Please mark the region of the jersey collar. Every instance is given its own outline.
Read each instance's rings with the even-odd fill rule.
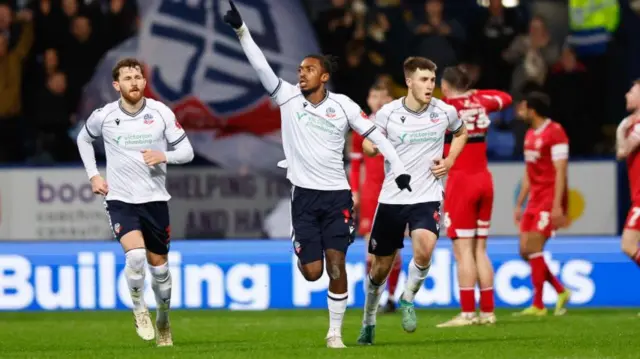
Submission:
[[[431,100],[428,105],[428,106],[423,109],[422,111],[418,112],[412,110],[405,105],[405,101],[406,97],[402,97],[402,104],[405,110],[412,114],[417,115],[421,115],[425,113],[429,108],[431,105]]]
[[[325,90],[325,96],[321,101],[316,104],[314,104],[307,100],[306,102],[310,104],[312,107],[317,108],[323,104],[329,97],[329,90]]]
[[[142,105],[140,109],[134,113],[131,113],[129,112],[123,107],[121,101],[123,100],[118,100],[118,105],[121,111],[125,114],[131,117],[135,117],[141,113],[145,109],[146,105],[146,98],[143,98],[142,101],[143,101]]]
[[[537,135],[541,133],[549,124],[552,121],[548,118],[547,118],[540,127],[534,130],[534,133]]]

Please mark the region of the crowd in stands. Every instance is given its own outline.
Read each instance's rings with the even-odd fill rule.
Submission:
[[[569,30],[569,18],[566,0],[522,0],[519,6],[505,8],[500,0],[486,0],[484,8],[475,0],[304,0],[323,52],[338,55],[342,67],[333,79],[333,87],[365,107],[368,88],[381,77],[394,85],[394,95],[399,98],[405,91],[401,62],[409,55],[425,56],[435,61],[440,71],[447,66],[464,64],[474,79],[476,88],[488,88],[508,91],[517,102],[529,90],[544,90],[551,96],[554,118],[565,126],[572,141],[572,154],[580,156],[612,153],[612,123],[619,121],[606,110],[610,103],[601,98],[608,91],[609,79],[619,77],[615,73],[616,63],[610,59],[624,58],[624,49],[613,54],[621,41],[615,30],[604,52],[582,55],[566,41]],[[70,131],[77,120],[74,115],[80,100],[82,87],[89,81],[98,62],[108,50],[136,33],[139,23],[136,0],[0,0],[0,163],[15,162],[37,163],[76,162],[78,158]],[[521,152],[525,125],[515,119],[513,107],[494,117],[489,139],[492,158],[517,158]]]
[[[74,113],[80,100],[82,87],[89,81],[97,64],[105,52],[134,34],[138,25],[138,11],[135,1],[121,0],[55,0],[11,1],[0,0],[0,163],[21,162],[40,164],[77,161],[79,157],[69,132],[76,120]]]
[[[613,65],[609,60],[619,40],[616,31],[612,31],[611,38],[601,51],[581,53],[567,40],[570,35],[568,1],[544,0],[521,1],[518,6],[505,8],[500,0],[485,1],[487,6],[478,6],[479,1],[409,0],[327,0],[312,2],[311,13],[322,50],[343,59],[334,83],[336,91],[345,93],[364,106],[369,86],[379,79],[392,79],[395,86],[394,96],[401,96],[405,91],[401,63],[408,55],[424,56],[436,61],[439,74],[446,66],[464,65],[474,79],[476,88],[504,90],[512,94],[515,104],[528,91],[537,90],[547,92],[551,96],[553,118],[563,124],[572,142],[571,151],[573,156],[605,155],[611,153],[612,147],[610,125],[611,119],[603,93],[607,92],[609,76],[615,76],[610,69]],[[517,158],[521,156],[526,126],[515,118],[513,108],[494,117],[489,139],[489,155],[494,158]]]

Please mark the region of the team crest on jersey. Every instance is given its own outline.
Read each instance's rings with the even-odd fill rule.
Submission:
[[[534,144],[536,149],[540,149],[542,145],[542,141],[543,142],[541,138],[537,138],[539,139],[536,139],[535,144]]]
[[[405,116],[401,116],[401,118],[400,118],[402,123],[404,123],[406,119],[406,117]]]
[[[367,119],[369,118],[367,114],[363,111],[362,110],[360,114],[363,118]]]
[[[335,109],[331,107],[328,107],[326,111],[326,116],[330,118],[334,118],[336,116]]]
[[[144,124],[150,125],[151,124],[154,122],[153,117],[151,114],[146,114],[144,117]]]
[[[439,120],[439,115],[436,113],[431,113],[430,115],[430,119],[432,123],[437,123]]]

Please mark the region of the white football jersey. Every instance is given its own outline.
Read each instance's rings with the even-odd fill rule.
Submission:
[[[157,201],[167,201],[171,198],[165,186],[167,167],[165,163],[150,167],[145,164],[141,151],[147,149],[161,151],[167,151],[168,146],[174,146],[187,138],[186,133],[177,121],[173,112],[163,103],[150,99],[144,99],[144,105],[135,113],[129,113],[120,105],[120,101],[111,102],[105,106],[94,111],[85,124],[87,133],[93,138],[102,137],[105,145],[107,165],[106,170],[106,179],[109,189],[106,200],[116,200],[128,203],[143,203]]]
[[[345,169],[344,158],[345,136],[350,126],[365,137],[375,130],[376,126],[372,122],[367,120],[367,116],[356,103],[346,96],[327,91],[325,98],[315,105],[308,101],[303,95],[298,87],[280,79],[278,85],[271,95],[280,107],[282,140],[287,166],[287,177],[293,185],[309,189],[322,190],[350,190]]]
[[[447,130],[455,133],[461,129],[462,123],[455,108],[436,98],[432,98],[428,107],[419,113],[412,111],[404,105],[404,96],[383,106],[376,114],[374,122],[393,145],[411,177],[412,192],[399,190],[395,182],[395,176],[390,172],[389,163],[385,160],[385,178],[379,198],[379,203],[392,204],[412,204],[439,201],[443,200],[443,188],[442,181],[436,178],[430,170],[434,160],[443,158],[444,138]]]

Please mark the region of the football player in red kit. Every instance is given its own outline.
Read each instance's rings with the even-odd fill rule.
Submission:
[[[508,93],[492,90],[469,90],[471,80],[461,67],[449,67],[444,70],[442,81],[443,100],[456,108],[461,119],[465,123],[469,136],[467,144],[449,173],[445,189],[444,205],[447,234],[453,241],[454,253],[456,260],[460,294],[461,314],[437,327],[449,327],[470,325],[476,323],[495,324],[493,284],[493,268],[486,251],[486,241],[488,234],[493,202],[493,184],[486,153],[486,137],[490,122],[488,114],[505,108],[511,105],[512,99]],[[476,317],[475,288],[477,282],[480,288],[480,317]],[[448,152],[451,138],[446,138],[445,157]]]
[[[548,118],[550,101],[547,95],[537,92],[532,92],[517,106],[518,116],[525,120],[530,127],[525,136],[524,153],[526,167],[514,213],[514,219],[520,227],[520,256],[529,262],[531,269],[531,276],[534,292],[532,305],[517,314],[524,315],[542,316],[548,314],[543,302],[543,288],[545,281],[549,282],[558,294],[554,315],[563,315],[566,311],[565,307],[570,298],[571,292],[562,285],[549,269],[543,255],[544,246],[555,230],[567,226],[568,190],[567,172],[569,151],[569,141],[562,126]],[[521,209],[528,197],[526,208],[522,214]]]
[[[621,244],[623,252],[627,255],[640,267],[640,250],[639,246],[640,242],[640,149],[638,146],[640,143],[640,78],[634,82],[630,90],[626,93],[626,102],[627,110],[632,111],[631,115],[623,120],[618,127],[616,135],[617,139],[617,159],[626,159],[628,170],[628,175],[630,186],[630,192],[632,204],[628,214],[622,235]]]
[[[384,157],[379,154],[373,157],[364,156],[362,147],[363,137],[354,132],[352,140],[350,183],[359,221],[358,232],[368,240],[372,227],[372,223],[385,175],[384,170]],[[390,94],[390,89],[383,85],[375,85],[370,89],[367,101],[368,105],[372,112],[371,117],[385,104],[393,100]],[[397,256],[388,279],[388,286],[389,298],[386,305],[380,309],[385,312],[394,312],[396,305],[393,297],[395,293],[401,270],[401,257]],[[364,181],[361,183],[361,165],[364,161],[365,173]],[[371,265],[371,256],[367,254],[367,273],[369,273]]]

